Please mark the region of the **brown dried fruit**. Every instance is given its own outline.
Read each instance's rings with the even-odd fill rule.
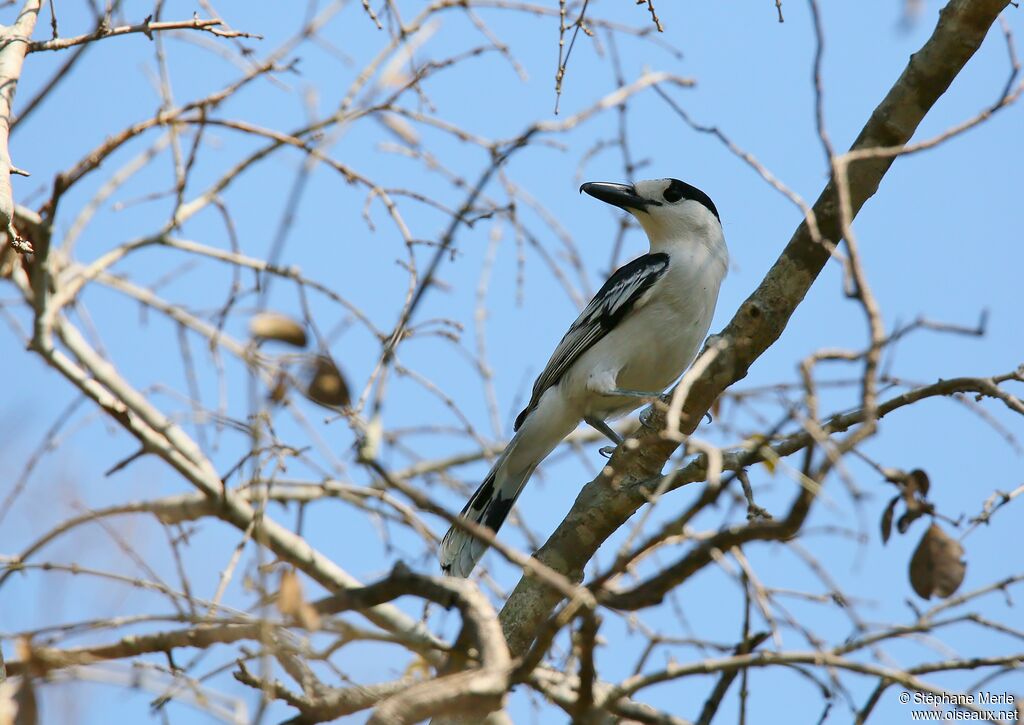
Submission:
[[[884,512],[881,521],[881,535],[883,544],[887,543],[888,539],[890,538],[893,518],[896,506],[901,499],[900,495],[892,497]]]
[[[304,603],[300,609],[297,618],[300,625],[305,629],[311,631],[317,631],[320,627],[320,616],[316,609],[309,603]]]
[[[282,572],[279,591],[276,602],[278,610],[284,615],[292,617],[297,621],[299,625],[308,630],[315,630],[319,628],[320,622],[319,613],[308,603],[304,599],[301,584],[295,570],[287,569]]]
[[[266,312],[255,315],[250,321],[249,329],[251,337],[258,340],[272,340],[281,342],[304,349],[307,343],[307,336],[304,326],[299,322],[288,316],[278,313]]]
[[[923,598],[928,599],[934,594],[944,598],[950,596],[958,589],[964,578],[967,564],[963,559],[964,551],[960,543],[948,535],[933,522],[922,538],[911,559],[909,575],[911,584],[915,592]]]
[[[283,401],[287,394],[289,386],[289,377],[282,371],[276,376],[273,387],[268,395],[268,399],[274,403],[279,403]]]
[[[928,494],[930,486],[930,480],[926,472],[921,469],[913,469],[907,476],[905,485],[907,490],[908,496],[915,492],[919,492],[922,498],[926,498]]]
[[[321,355],[316,357],[312,367],[312,373],[306,388],[306,395],[315,402],[330,407],[347,407],[350,403],[350,395],[348,386],[339,369],[329,357]]]
[[[278,596],[276,602],[277,608],[280,613],[287,615],[292,615],[298,610],[303,601],[302,597],[301,584],[295,571],[286,568],[281,575]]]
[[[927,499],[927,495],[930,488],[930,481],[927,473],[919,468],[907,473],[899,469],[884,469],[885,479],[900,489],[900,495],[905,505],[905,511],[896,521],[896,528],[900,534],[906,533],[912,523],[919,518],[934,513],[934,506]],[[883,515],[881,524],[883,543],[888,539],[891,533],[892,522],[895,512],[896,500],[890,502]]]

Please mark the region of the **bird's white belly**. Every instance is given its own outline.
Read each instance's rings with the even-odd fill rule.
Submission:
[[[604,419],[628,413],[644,403],[643,398],[612,395],[594,395],[595,380],[614,381],[614,387],[627,390],[660,393],[682,374],[695,357],[709,329],[718,289],[697,295],[692,289],[686,300],[668,299],[647,305],[633,313],[583,355],[562,380],[563,389],[569,399],[579,406],[581,417],[592,416]]]

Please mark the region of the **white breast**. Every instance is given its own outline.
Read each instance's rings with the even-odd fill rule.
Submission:
[[[562,389],[567,398],[579,407],[581,416],[613,417],[633,410],[643,403],[643,399],[618,396],[596,396],[588,391],[587,380],[595,376],[613,375],[618,388],[643,391],[661,392],[680,376],[694,359],[709,330],[726,265],[721,255],[700,244],[686,244],[670,251],[670,265],[664,276],[619,324],[582,356],[562,380]]]

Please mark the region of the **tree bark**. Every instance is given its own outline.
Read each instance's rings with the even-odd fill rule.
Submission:
[[[26,0],[14,24],[7,26],[0,26],[0,232],[6,232],[14,239],[12,223],[14,215],[14,203],[10,177],[12,165],[9,149],[9,135],[13,112],[13,101],[17,84],[21,74],[24,59],[38,16],[42,0]]]

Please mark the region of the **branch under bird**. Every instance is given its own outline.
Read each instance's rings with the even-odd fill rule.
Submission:
[[[530,401],[514,422],[516,433],[459,515],[497,532],[537,466],[583,420],[618,444],[622,440],[605,421],[631,412],[666,389],[692,363],[710,327],[720,287],[728,269],[728,255],[718,211],[706,193],[678,179],[659,179],[627,184],[592,182],[583,184],[579,190],[631,213],[647,234],[650,252],[622,266],[608,279],[565,334],[534,384]],[[468,577],[488,546],[466,531],[454,526],[444,535],[440,549],[441,568],[449,575]]]

